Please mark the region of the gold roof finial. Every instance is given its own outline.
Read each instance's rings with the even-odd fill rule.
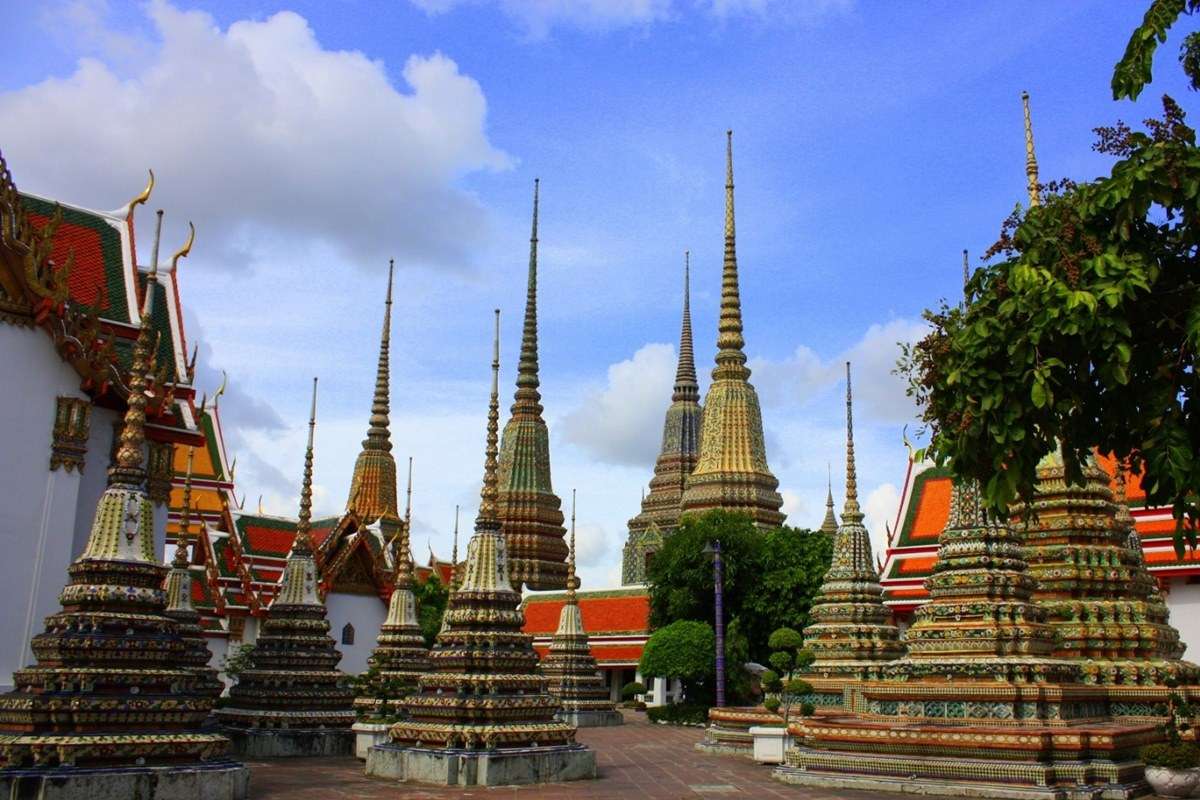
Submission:
[[[318,378],[313,377],[312,395],[308,434],[301,491],[296,538],[293,547],[293,553],[312,553],[311,524],[313,457]]]
[[[853,432],[852,409],[851,364],[848,360],[846,366],[847,385],[846,390],[846,422],[847,434],[846,457],[846,494],[842,519],[843,523],[854,523],[861,522],[864,516],[860,508],[857,496],[857,488]]]
[[[683,298],[683,305],[678,364],[672,401],[696,400],[700,397],[695,367],[690,309],[690,251],[685,249],[685,268]]]
[[[188,567],[188,549],[190,537],[190,516],[194,446],[188,446],[185,479],[182,498],[181,514],[173,563],[174,567]]]
[[[744,342],[736,250],[732,140],[732,130],[727,130],[727,174],[725,203],[724,250],[721,303],[718,330],[716,366],[713,372],[714,380],[728,378],[745,381],[751,373],[745,365]]]
[[[125,218],[127,222],[132,218],[135,208],[146,203],[151,195],[155,185],[155,177],[152,169],[148,169],[148,180],[144,189],[127,204],[125,211]]]
[[[188,224],[189,228],[189,235],[183,246],[173,254],[170,264],[170,271],[173,275],[177,268],[178,261],[182,258],[187,257],[190,253],[195,240],[195,228],[193,223],[189,220]]]
[[[1028,91],[1023,91],[1021,97],[1023,105],[1026,155],[1026,167],[1029,207],[1039,206],[1040,202],[1038,167],[1035,152],[1029,102],[1029,95]]]
[[[406,507],[405,511],[404,522],[406,529],[411,525],[412,494],[413,462],[413,457],[409,455],[408,462],[407,484],[406,493]]]
[[[967,285],[970,279],[969,262],[968,250],[963,248],[962,255],[962,264],[963,286],[964,303],[965,303],[967,291]]]
[[[459,518],[460,506],[456,503],[455,510],[455,518],[453,532],[453,538],[451,564],[451,588],[457,588],[459,581],[458,550],[459,530]]]
[[[128,385],[129,392],[114,466],[109,470],[109,483],[119,483],[127,485],[141,485],[145,479],[143,447],[145,443],[145,432],[146,408],[148,397],[148,377],[153,368],[153,356],[151,341],[151,319],[157,274],[163,212],[158,210],[155,237],[152,249],[152,267],[147,276],[138,334],[133,348]]]
[[[487,426],[484,480],[476,523],[477,529],[481,526],[499,528],[497,509],[498,488],[497,481],[498,453],[498,392],[499,358],[500,312],[497,307],[494,311],[495,321],[492,368],[492,377]]]

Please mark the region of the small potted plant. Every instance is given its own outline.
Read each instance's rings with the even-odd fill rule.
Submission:
[[[1193,742],[1185,742],[1180,735],[1191,727],[1185,720],[1192,716],[1192,710],[1174,690],[1176,683],[1169,680],[1168,685],[1173,689],[1168,697],[1168,716],[1163,728],[1167,741],[1142,747],[1138,754],[1145,765],[1145,778],[1157,795],[1165,797],[1189,797],[1200,785],[1200,748]]]

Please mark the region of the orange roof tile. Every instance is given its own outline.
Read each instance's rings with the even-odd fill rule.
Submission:
[[[579,603],[585,631],[591,634],[604,634],[649,631],[649,599],[644,590],[620,590],[612,592],[600,592],[590,596],[586,593],[579,593]],[[532,634],[551,634],[557,629],[560,613],[566,598],[560,593],[544,597],[532,596],[525,601],[525,621],[524,632]]]

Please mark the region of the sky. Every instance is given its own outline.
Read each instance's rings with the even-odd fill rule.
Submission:
[[[229,373],[221,417],[247,508],[294,516],[301,479],[310,376],[320,376],[314,504],[321,514],[341,511],[369,414],[389,257],[397,268],[391,356],[392,437],[398,462],[414,457],[414,553],[449,556],[455,504],[469,533],[478,501],[490,374],[492,307],[502,309],[502,413],[511,402],[524,298],[533,179],[541,178],[539,317],[541,376],[556,492],[566,499],[577,488],[580,575],[585,589],[618,585],[626,525],[651,474],[676,364],[684,250],[691,250],[693,323],[703,391],[715,350],[722,244],[725,129],[734,130],[738,250],[747,353],[762,404],[768,454],[792,526],[816,527],[823,517],[827,474],[840,509],[844,476],[844,361],[853,361],[858,486],[877,551],[896,515],[907,462],[902,431],[914,438],[918,415],[893,369],[901,343],[922,335],[921,310],[958,297],[964,247],[976,263],[1026,189],[1020,91],[1030,91],[1041,178],[1089,179],[1106,172],[1109,161],[1091,150],[1094,126],[1149,117],[1164,90],[1190,106],[1169,42],[1156,62],[1157,79],[1137,104],[1110,100],[1110,71],[1144,10],[1144,2],[940,2],[904,4],[847,0],[265,0],[214,2],[1,1],[0,146],[19,188],[88,208],[117,209],[139,192],[151,167],[159,178],[151,206],[165,208],[164,246],[175,250],[193,220],[198,242],[179,272],[187,337],[201,346],[196,383],[210,394]],[[151,216],[141,213],[144,261]]]

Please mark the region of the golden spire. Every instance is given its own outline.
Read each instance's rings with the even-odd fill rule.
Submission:
[[[498,386],[499,364],[500,311],[497,307],[494,311],[495,319],[495,329],[493,346],[492,377],[487,426],[484,478],[476,524],[477,529],[481,527],[499,529],[500,523],[497,514],[497,499],[498,495],[497,478],[498,456]],[[536,242],[536,187],[535,190],[535,217],[534,242]]]
[[[692,331],[690,312],[690,251],[685,250],[685,269],[683,299],[683,308],[680,339],[679,358],[672,401],[691,400],[698,400],[699,392],[694,359]]]
[[[148,377],[153,370],[154,356],[151,343],[151,318],[157,278],[159,249],[163,215],[162,210],[157,210],[155,238],[152,249],[152,267],[146,278],[139,330],[133,349],[128,386],[129,392],[114,466],[109,471],[109,484],[118,483],[126,485],[141,485],[145,480],[143,447],[145,443],[145,412],[148,396]]]
[[[188,446],[187,463],[183,491],[181,513],[178,532],[176,537],[177,543],[172,566],[186,568],[188,565],[188,548],[190,541],[190,516],[194,446]]]
[[[398,516],[396,465],[393,457],[389,426],[389,378],[390,328],[394,266],[394,260],[389,260],[389,268],[384,317],[380,342],[377,371],[367,435],[354,465],[347,508],[366,524],[384,516],[393,517]]]
[[[716,364],[713,374],[714,379],[731,378],[744,381],[749,377],[750,371],[745,365],[746,357],[743,351],[744,343],[736,253],[732,143],[732,129],[727,134],[727,170],[724,245],[724,256],[721,304],[718,331]]]
[[[517,372],[517,387],[512,408],[514,415],[519,408],[537,415],[541,415],[538,368],[537,288],[538,226],[539,193],[540,179],[535,179],[526,302],[522,340]]]
[[[566,583],[567,601],[571,605],[577,602],[575,593],[580,583],[576,575],[576,543],[575,534],[576,512],[576,490],[572,489],[571,523],[568,559],[568,574]]]
[[[453,538],[451,564],[452,564],[451,575],[451,584],[452,588],[457,588],[458,584],[458,551],[459,529],[459,518],[460,506],[456,503],[455,510],[455,519],[453,531]]]
[[[406,497],[406,505],[404,521],[406,531],[411,523],[412,496],[413,456],[409,456],[408,463]]]
[[[962,255],[963,287],[964,299],[965,303],[966,292],[966,288],[970,278],[968,250],[963,248]]]
[[[847,360],[846,365],[847,384],[846,391],[846,416],[847,434],[846,457],[846,495],[842,517],[843,525],[861,523],[864,517],[858,502],[854,446],[853,437],[851,376],[851,364]]]
[[[1038,167],[1035,152],[1029,102],[1029,95],[1027,91],[1023,91],[1021,97],[1023,105],[1025,137],[1026,161],[1026,166],[1025,170],[1027,175],[1029,207],[1040,205]]]
[[[825,516],[819,530],[824,533],[832,535],[837,532],[838,524],[834,509],[834,501],[832,496],[831,481],[831,466],[827,463],[827,489],[826,512]]]
[[[314,376],[313,381],[309,426],[300,499],[297,529],[292,552],[296,554],[312,554],[311,523],[313,458],[317,388],[318,379]]]

